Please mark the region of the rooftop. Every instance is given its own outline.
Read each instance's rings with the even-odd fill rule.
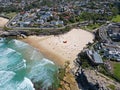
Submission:
[[[94,51],[93,56],[93,57],[95,63],[100,63],[98,64],[103,63],[103,61],[101,57],[98,53]]]

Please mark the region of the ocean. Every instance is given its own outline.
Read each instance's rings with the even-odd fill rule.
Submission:
[[[48,88],[57,88],[59,83],[58,76],[57,78],[58,71],[58,67],[50,60],[44,57],[39,51],[28,44],[19,40],[14,39],[8,40],[5,38],[0,38],[0,90],[35,90],[35,87],[39,88],[41,90],[48,90]],[[35,84],[35,83],[37,83],[36,87]]]

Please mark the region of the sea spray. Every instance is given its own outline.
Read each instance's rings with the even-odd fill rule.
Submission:
[[[33,87],[33,85],[31,81],[27,78],[23,78],[23,80],[19,81],[13,79],[16,77],[16,73],[15,73],[11,71],[0,71],[0,78],[1,76],[0,81],[0,90],[35,90]]]

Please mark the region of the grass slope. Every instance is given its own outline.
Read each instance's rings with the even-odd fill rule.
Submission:
[[[120,63],[114,63],[113,70],[114,75],[118,78],[120,79]]]
[[[112,19],[112,22],[120,22],[120,15],[118,15],[116,16]]]

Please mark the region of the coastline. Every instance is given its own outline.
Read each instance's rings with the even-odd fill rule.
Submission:
[[[39,37],[39,41],[42,41],[42,37],[32,36],[30,36],[26,39],[21,40],[27,43],[35,48],[41,52],[45,58],[49,59],[55,63],[56,65],[63,66],[62,63],[63,65],[62,57],[57,56],[54,52],[53,54],[50,50],[47,50],[47,48],[45,48],[37,43],[39,42],[37,41]],[[35,40],[36,38],[37,40]],[[34,38],[35,38],[35,39],[34,40]]]
[[[56,65],[63,66],[64,66],[65,62],[70,62],[70,67],[72,68],[74,64],[73,62],[77,57],[78,53],[80,53],[86,45],[87,44],[90,42],[93,42],[94,36],[93,34],[87,31],[80,29],[73,29],[68,32],[62,35],[52,36],[54,35],[46,36],[30,36],[25,39],[23,39],[23,41],[38,49],[45,57],[53,61]]]

